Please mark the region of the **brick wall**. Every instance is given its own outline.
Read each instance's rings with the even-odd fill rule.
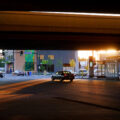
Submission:
[[[19,50],[15,50],[14,53],[14,68],[15,70],[19,70],[24,71],[25,57],[24,53],[21,57],[19,52],[21,51]]]
[[[22,54],[24,55],[20,56],[20,51],[22,50],[15,50],[14,53],[14,70],[19,70],[24,71],[25,58],[25,54]],[[35,61],[34,68],[35,68],[33,72],[36,72],[37,71],[36,58],[36,53],[35,56]],[[23,52],[24,53],[24,49]]]

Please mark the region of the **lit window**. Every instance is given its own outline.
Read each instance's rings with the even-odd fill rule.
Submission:
[[[44,55],[40,55],[40,60],[43,60],[44,59]]]
[[[54,60],[54,55],[48,55],[48,58],[52,60]]]

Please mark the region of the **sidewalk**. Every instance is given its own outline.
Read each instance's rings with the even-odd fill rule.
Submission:
[[[42,79],[50,79],[51,77],[51,75],[38,75],[24,76],[14,76],[11,74],[5,74],[3,78],[0,78],[0,85],[13,83],[16,82],[25,81],[29,80]]]

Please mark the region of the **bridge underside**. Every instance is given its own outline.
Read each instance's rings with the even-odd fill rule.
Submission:
[[[79,3],[80,2],[76,0],[67,2],[57,1],[52,2],[50,1],[46,1],[30,0],[29,1],[27,0],[23,1],[19,0],[15,0],[9,1],[11,0],[4,0],[6,1],[1,0],[0,3],[0,10],[4,11],[8,10],[6,11],[56,11],[63,12],[61,11],[66,12],[64,11],[69,12],[92,12],[96,13],[94,12],[105,13],[120,13],[120,11],[119,2],[115,1],[117,2],[111,2],[107,3],[100,1],[95,2],[89,1],[82,1]]]
[[[38,49],[49,50],[47,49],[54,50],[76,50],[103,49],[120,49],[120,16],[119,14],[115,15],[109,14],[105,15],[97,14],[99,15],[93,14],[74,13],[70,13],[58,12],[60,13],[52,12],[32,12],[4,11],[0,11],[0,49]]]
[[[95,50],[104,49],[120,49],[120,35],[102,34],[78,33],[59,33],[51,32],[53,33],[43,32],[0,32],[0,48],[3,49],[38,49],[49,50],[47,49],[54,50],[74,50],[97,49]]]

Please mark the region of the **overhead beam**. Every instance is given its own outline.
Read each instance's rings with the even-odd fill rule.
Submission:
[[[0,48],[3,49],[38,49],[65,50],[96,49],[110,49],[114,48],[116,49],[120,49],[120,15],[118,14],[114,15],[108,14],[105,15],[101,14],[94,15],[96,14],[71,13],[71,12],[67,13],[55,12],[29,12],[5,11],[1,11],[0,14]]]
[[[110,14],[102,14],[86,13],[82,13],[64,12],[30,12],[6,11],[1,11],[0,14],[0,31],[17,31],[42,32],[65,32],[84,33],[91,33],[116,34],[120,34],[120,14],[114,14],[116,15]]]

